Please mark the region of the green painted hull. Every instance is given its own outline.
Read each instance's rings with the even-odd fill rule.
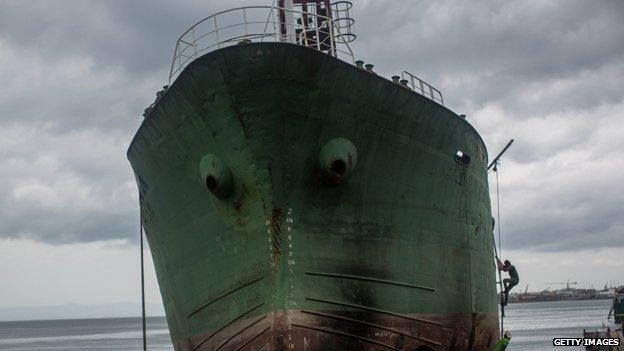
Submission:
[[[348,350],[490,350],[498,338],[497,305],[492,240],[492,225],[486,169],[487,157],[481,137],[467,122],[443,106],[391,82],[322,53],[296,45],[277,43],[259,43],[229,47],[206,54],[189,65],[163,96],[137,132],[127,153],[140,189],[143,222],[153,258],[175,350]],[[358,162],[350,178],[338,186],[327,186],[318,178],[317,161],[320,149],[330,138],[347,137],[357,148]],[[199,162],[205,154],[215,154],[230,168],[233,179],[233,193],[225,199],[214,197],[199,174]],[[472,157],[467,167],[454,159],[458,149]]]

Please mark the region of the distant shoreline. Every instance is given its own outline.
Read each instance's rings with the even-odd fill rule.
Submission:
[[[93,319],[120,318],[140,318],[141,314],[141,304],[138,302],[120,302],[118,303],[92,305],[72,304],[50,306],[20,307],[0,307],[0,321],[10,322],[27,321],[62,320]],[[146,313],[150,316],[164,317],[165,313],[162,304],[151,303],[146,306]]]
[[[97,317],[75,318],[62,318],[40,319],[28,319],[8,320],[0,319],[0,324],[5,323],[18,323],[41,322],[47,322],[64,321],[93,320],[116,319],[141,319],[141,316],[115,316],[111,317]],[[166,318],[166,315],[150,315],[145,317],[148,319]]]

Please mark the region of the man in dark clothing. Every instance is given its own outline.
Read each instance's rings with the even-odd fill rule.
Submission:
[[[509,260],[505,260],[503,265],[500,260],[497,259],[497,264],[499,270],[508,272],[510,277],[503,279],[504,289],[503,293],[504,295],[503,305],[507,305],[509,291],[515,286],[519,283],[519,276],[515,266],[512,265]]]

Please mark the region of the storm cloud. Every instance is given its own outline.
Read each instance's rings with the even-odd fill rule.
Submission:
[[[351,45],[358,58],[374,64],[376,71],[387,77],[407,69],[443,91],[446,105],[458,113],[464,113],[482,135],[492,156],[511,138],[517,140],[501,164],[501,215],[505,248],[547,251],[572,251],[590,248],[623,247],[623,208],[624,139],[620,135],[624,119],[624,4],[620,1],[431,2],[383,0],[354,1],[356,41]],[[143,109],[153,101],[154,94],[166,81],[175,40],[191,24],[213,12],[243,4],[270,5],[270,1],[141,1],[1,2],[0,7],[0,168],[0,237],[27,239],[53,244],[136,239],[138,227],[137,191],[125,151],[140,122]],[[494,175],[490,176],[491,190],[495,190]]]

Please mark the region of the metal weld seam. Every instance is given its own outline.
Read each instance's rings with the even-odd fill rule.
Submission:
[[[335,273],[311,272],[306,272],[304,274],[330,277],[341,278],[358,280],[374,282],[402,286],[420,289],[431,291],[436,291],[436,289],[431,287],[424,286],[407,283],[388,280],[380,279],[375,278],[371,277],[352,275],[341,274]]]
[[[267,317],[267,315],[257,319],[253,322],[247,326],[241,329],[217,347],[215,351],[219,350],[229,342],[237,336],[245,331],[258,323]]]
[[[340,302],[331,301],[312,298],[306,297],[307,300],[318,302],[331,304],[361,309],[390,315],[407,319],[440,326],[443,326],[443,324],[435,321],[410,316],[402,314],[370,307]]]
[[[413,335],[391,328],[381,325],[360,320],[350,318],[342,316],[306,310],[301,310],[302,313],[310,314],[320,316],[348,321],[365,325],[385,330],[392,332],[412,338],[439,346],[443,345],[438,342],[425,338]]]
[[[292,326],[297,327],[313,330],[321,332],[328,333],[351,338],[363,341],[381,346],[394,350],[400,351],[402,350],[391,345],[356,335],[332,329],[315,327],[298,324],[292,324]]]
[[[270,330],[270,327],[266,327],[266,328],[256,335],[251,339],[241,346],[234,351],[239,351],[241,350],[250,344],[265,333]]]
[[[264,279],[264,276],[261,276],[242,285],[220,295],[208,302],[194,310],[187,315],[187,318],[190,317],[205,308],[211,304],[224,297],[237,291],[246,287],[263,279]]]
[[[203,344],[215,335],[235,322],[239,319],[253,311],[263,305],[265,303],[260,303],[249,310],[243,313],[236,317],[226,324],[202,340],[195,346],[194,346],[192,350],[194,351],[196,350]]]

